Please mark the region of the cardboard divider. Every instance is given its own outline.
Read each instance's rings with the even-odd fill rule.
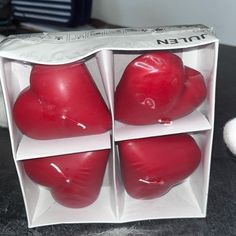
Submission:
[[[213,137],[213,133],[212,130],[207,130],[209,131],[199,132],[193,133],[192,135],[198,144],[202,151],[202,155],[201,162],[199,166],[194,173],[190,176],[189,180],[191,188],[199,204],[201,210],[204,216],[206,215],[207,207],[208,192],[209,182],[210,164],[209,155],[211,151],[211,147],[210,143],[211,143]]]
[[[211,129],[211,124],[210,126],[209,122],[203,114],[198,111],[194,111],[194,112],[182,118],[175,120],[170,124],[158,124],[141,126],[129,125],[116,121],[115,124],[115,140],[118,141],[137,138],[140,138],[156,136],[160,136],[169,134],[184,133],[196,131],[207,130]]]
[[[207,97],[204,101],[199,107],[198,110],[204,115],[205,115],[212,127],[213,118],[212,120],[212,114],[215,113],[211,110],[214,105],[215,101],[211,99],[216,96],[214,95],[215,91],[215,85],[214,87],[215,80],[215,76],[214,69],[215,71],[216,58],[218,54],[216,54],[216,49],[214,44],[206,44],[208,45],[199,46],[191,48],[185,49],[183,50],[182,55],[182,59],[185,65],[193,68],[201,72],[205,80],[205,82],[207,89]]]
[[[113,118],[114,116],[114,65],[113,52],[110,50],[102,50],[96,54],[97,61],[99,69],[105,90],[106,94],[109,104],[112,116]]]
[[[16,69],[17,70],[12,70],[12,64],[13,60],[3,59],[5,58],[0,58],[0,70],[1,76],[0,76],[2,88],[3,88],[3,92],[5,103],[6,112],[8,120],[8,126],[9,130],[12,149],[14,159],[16,157],[16,153],[21,139],[22,139],[22,134],[17,128],[12,116],[12,108],[14,104],[14,103],[18,93],[19,94],[22,89],[18,80],[11,79],[11,75],[9,78],[9,75],[14,74],[16,75],[20,72]],[[23,78],[23,84],[25,84],[25,78],[28,78],[31,69],[26,66],[22,66],[22,74],[26,76],[21,77]]]
[[[32,222],[36,209],[38,200],[39,200],[40,189],[39,189],[38,185],[31,181],[29,177],[28,177],[23,169],[22,164],[21,162],[15,160],[15,164],[20,183],[22,193],[24,202],[25,203],[26,213],[29,227],[32,223]]]
[[[119,172],[117,172],[117,160],[115,154],[115,143],[113,139],[113,137],[111,137],[112,139],[111,157],[110,164],[110,179],[109,177],[111,187],[111,191],[110,192],[111,196],[111,200],[110,201],[113,212],[117,220],[119,217],[119,211],[120,207],[119,200],[119,183],[117,183],[117,174],[118,176]]]
[[[111,191],[113,199],[113,203],[112,205],[114,206],[113,210],[116,217],[117,219],[119,216],[119,194],[118,190],[119,186],[119,183],[117,183],[117,176],[119,172],[117,172],[117,161],[115,153],[114,127],[114,64],[113,51],[109,50],[102,50],[96,54],[96,57],[99,69],[103,83],[109,103],[111,110],[112,123],[111,144],[111,148],[112,156],[110,164],[111,162],[112,177],[111,181],[112,185],[112,191]]]
[[[69,138],[62,139],[42,140],[36,140],[23,135],[18,147],[16,155],[17,160],[29,159],[42,157],[53,156],[62,154],[66,154],[94,150],[99,150],[104,149],[111,148],[110,139],[110,131],[102,134],[85,136]]]
[[[118,208],[118,217],[119,221],[120,221],[123,214],[124,214],[125,200],[125,194],[126,194],[122,178],[121,173],[120,163],[119,156],[119,151],[117,145],[114,140],[114,152],[116,163],[115,169],[116,171],[116,184],[117,192],[118,200],[117,198]]]
[[[111,110],[112,110],[110,106],[110,98],[107,93],[107,89],[106,81],[104,81],[104,78],[100,72],[100,68],[98,62],[96,58],[96,55],[94,55],[83,59],[82,62],[84,62],[92,77],[92,78],[96,85],[99,91],[103,98],[103,99],[109,108]]]

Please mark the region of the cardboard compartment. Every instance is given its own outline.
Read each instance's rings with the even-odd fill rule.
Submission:
[[[21,131],[17,128],[12,115],[12,109],[17,98],[22,91],[29,86],[29,80],[32,67],[32,64],[19,61],[15,61],[6,59],[2,61],[3,70],[5,71],[3,81],[4,90],[6,95],[6,103],[9,120],[10,120],[9,125],[10,132],[16,159],[16,160],[31,159],[31,158],[44,157],[62,154],[80,152],[89,150],[110,148],[110,130],[104,133],[92,135],[64,138],[44,140],[33,139],[21,133]],[[86,65],[95,83],[108,107],[109,107],[102,80],[98,68],[96,58],[92,57],[84,60]]]
[[[116,177],[120,180],[119,185],[120,192],[119,196],[120,208],[119,217],[121,222],[148,219],[175,218],[198,217],[206,217],[206,204],[208,184],[209,174],[209,153],[211,149],[210,140],[212,135],[212,131],[204,131],[200,132],[189,133],[193,138],[195,140],[201,151],[201,160],[199,165],[190,176],[171,188],[168,192],[161,196],[151,199],[137,199],[130,196],[125,189],[123,182],[119,165],[116,166],[119,176]],[[117,142],[116,149],[117,160],[119,160],[119,153],[118,144]],[[133,165],[134,169],[135,165]]]
[[[56,224],[65,223],[104,222],[114,222],[116,218],[116,204],[114,200],[114,189],[113,166],[112,153],[111,151],[109,157],[100,192],[97,199],[91,204],[85,207],[79,208],[72,208],[66,207],[62,205],[55,201],[51,194],[50,189],[44,186],[40,185],[35,182],[31,180],[24,170],[22,161],[16,161],[16,165],[20,179],[23,194],[25,202],[29,225],[29,227],[34,227],[44,225]]]
[[[168,124],[162,124],[158,123],[150,125],[132,125],[128,124],[115,120],[114,135],[116,141],[135,138],[136,137],[147,137],[151,136],[171,134],[183,132],[190,132],[197,131],[208,130],[212,128],[212,116],[213,112],[212,109],[214,106],[214,101],[212,98],[214,94],[215,82],[215,72],[214,74],[215,66],[215,44],[208,44],[203,46],[199,46],[181,49],[171,50],[169,51],[179,56],[182,60],[184,65],[192,68],[199,71],[203,75],[207,89],[207,96],[203,103],[198,107],[191,113],[187,115],[177,119],[173,120]],[[149,51],[144,51],[136,53],[132,52],[123,52],[114,52],[114,56],[115,86],[119,84],[121,78],[127,66],[132,60],[136,58],[140,55],[151,52]]]

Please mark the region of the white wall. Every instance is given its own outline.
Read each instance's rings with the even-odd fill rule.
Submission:
[[[106,21],[106,22],[118,25],[130,27],[141,27],[182,24],[204,24],[208,26],[213,26],[221,43],[236,46],[236,0],[93,0],[92,17]]]

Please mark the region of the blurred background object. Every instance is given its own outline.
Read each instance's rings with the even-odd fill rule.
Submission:
[[[6,35],[13,34],[36,32],[49,31],[61,31],[76,30],[91,29],[90,20],[92,8],[92,0],[39,0],[35,1],[25,0],[0,0],[0,34]]]
[[[151,27],[167,25],[198,24],[202,24],[214,27],[214,28],[221,43],[229,45],[236,46],[236,31],[233,22],[236,22],[236,13],[235,15],[236,4],[236,0],[229,0],[225,1],[219,0],[212,0],[208,1],[202,0],[183,0],[179,1],[173,0],[134,0],[136,1],[128,0],[94,0],[93,4],[91,17],[97,19],[113,24],[128,27]]]
[[[3,26],[8,25],[11,17],[11,13],[10,0],[0,0],[0,26]]]
[[[15,20],[22,22],[29,22],[49,24],[64,26],[73,27],[87,24],[89,21],[91,13],[92,0],[40,0],[35,1],[27,0],[11,0],[12,8],[12,13]]]

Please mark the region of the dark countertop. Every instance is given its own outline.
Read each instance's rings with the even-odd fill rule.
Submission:
[[[220,45],[218,69],[216,101],[216,118],[211,169],[210,186],[208,202],[208,214],[206,218],[202,219],[180,219],[143,221],[131,223],[119,224],[69,224],[39,227],[28,230],[25,210],[21,192],[11,152],[9,137],[7,129],[0,129],[0,235],[33,235],[37,236],[44,235],[97,235],[101,236],[106,235],[197,235],[236,235],[236,158],[227,149],[223,141],[222,133],[224,124],[228,120],[236,115],[236,47]]]

